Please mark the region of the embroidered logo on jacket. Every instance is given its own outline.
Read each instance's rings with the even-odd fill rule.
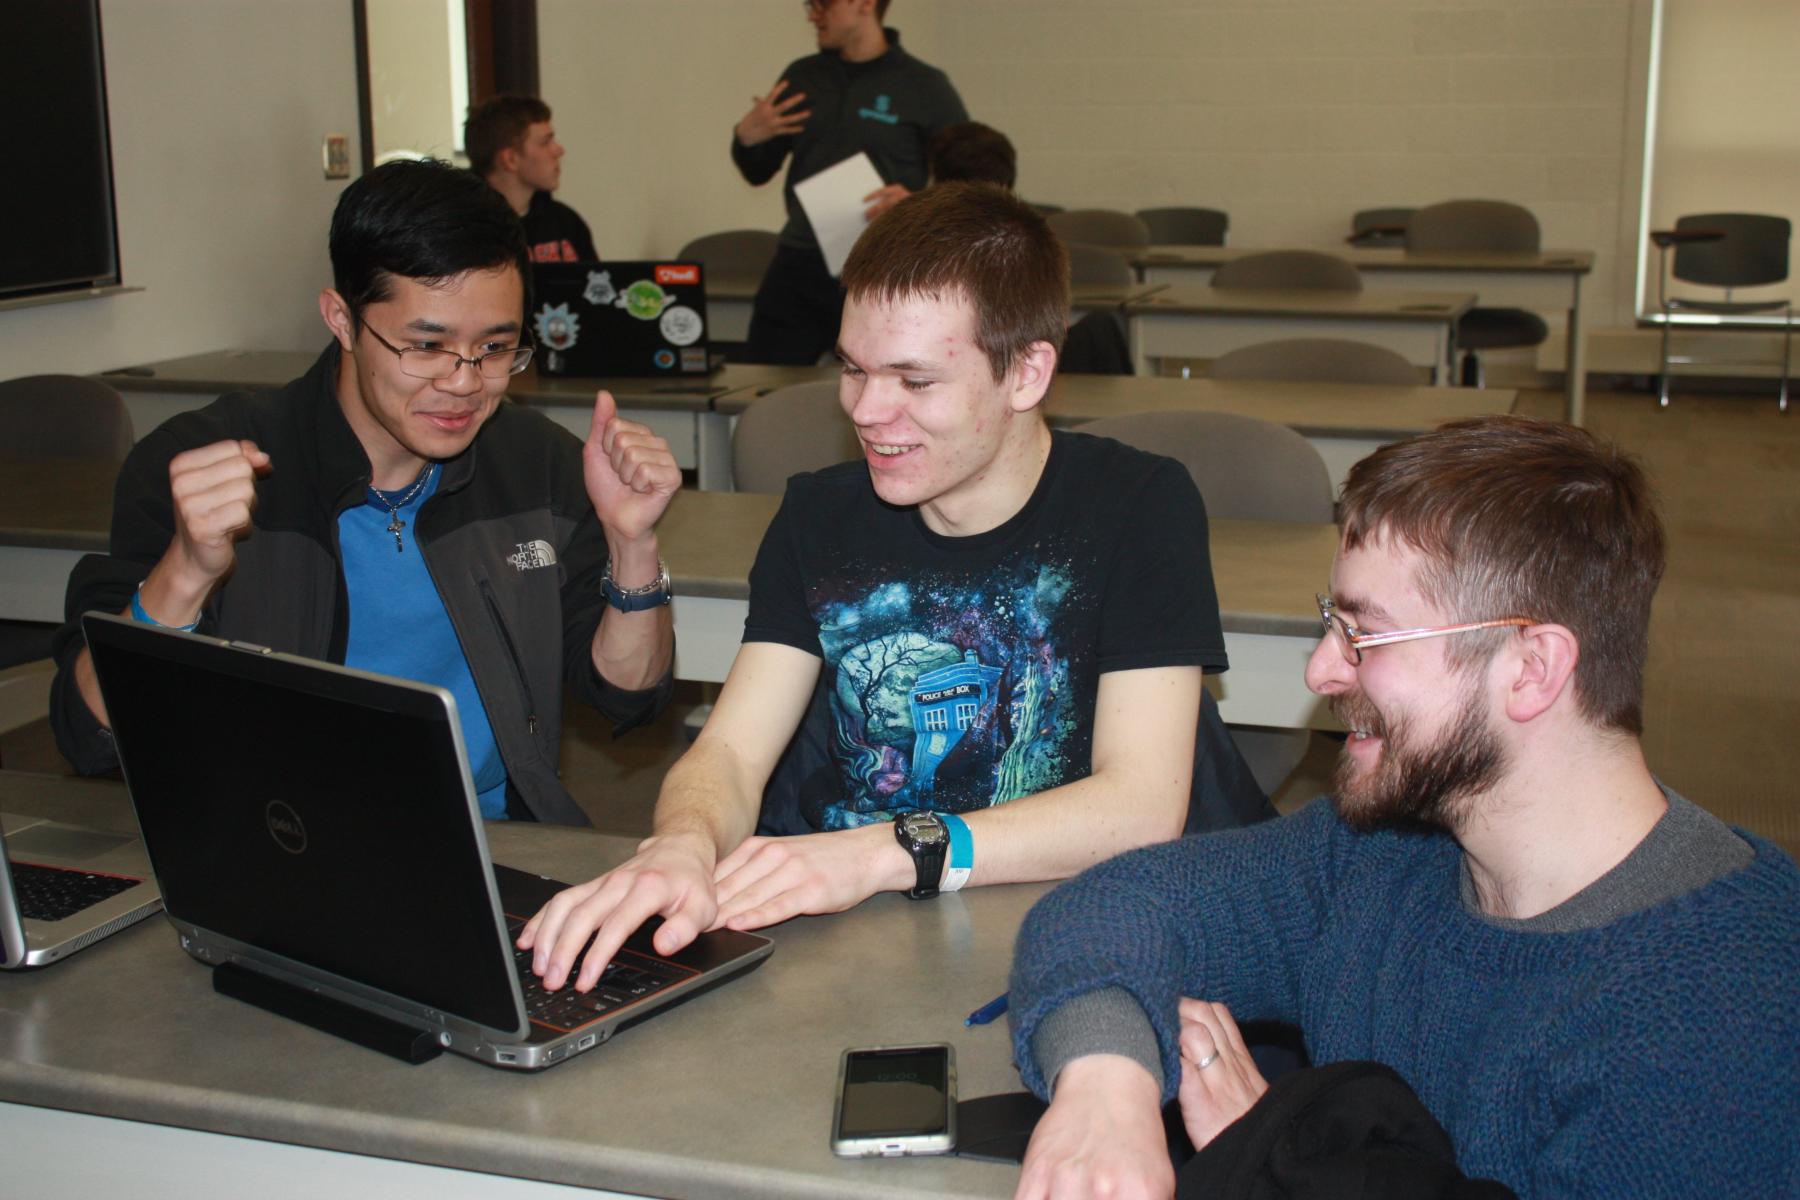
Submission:
[[[555,565],[557,559],[553,546],[542,540],[534,540],[527,543],[518,543],[516,552],[507,556],[507,561],[520,572]]]
[[[871,119],[892,125],[899,123],[899,115],[891,111],[891,98],[884,93],[876,97],[874,108],[863,108],[859,110],[859,116],[864,119]]]

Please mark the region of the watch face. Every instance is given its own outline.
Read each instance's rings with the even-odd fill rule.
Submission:
[[[928,846],[947,841],[948,831],[942,820],[934,814],[925,812],[908,813],[900,819],[902,829],[908,838],[923,846]]]

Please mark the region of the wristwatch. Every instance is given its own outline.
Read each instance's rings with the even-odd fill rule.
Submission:
[[[934,898],[939,892],[939,885],[949,847],[949,832],[945,823],[937,814],[926,811],[904,813],[895,819],[894,826],[896,839],[913,859],[916,871],[916,885],[906,893],[911,899]]]
[[[627,613],[642,611],[669,604],[671,599],[670,579],[666,567],[659,558],[657,579],[650,584],[635,588],[620,588],[613,582],[610,561],[604,570],[601,582],[602,594],[607,603],[616,610]]]

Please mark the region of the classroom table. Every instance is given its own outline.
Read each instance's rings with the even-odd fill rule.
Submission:
[[[1155,286],[1124,305],[1136,375],[1154,375],[1160,357],[1216,358],[1237,348],[1287,338],[1320,337],[1368,342],[1394,350],[1414,365],[1430,368],[1435,379],[1448,385],[1454,380],[1455,322],[1475,304],[1474,294],[1373,288],[1355,292],[1322,289],[1218,288],[1203,285],[1173,284]]]
[[[777,949],[759,969],[622,1033],[602,1046],[535,1074],[512,1073],[449,1054],[414,1067],[212,992],[210,971],[184,954],[165,918],[156,915],[39,972],[0,972],[0,1141],[8,1195],[54,1198],[103,1195],[255,1196],[262,1200],[372,1194],[440,1199],[615,1195],[901,1200],[1011,1196],[1017,1167],[950,1157],[879,1160],[839,1160],[827,1149],[838,1054],[847,1046],[947,1040],[955,1047],[962,1098],[1020,1090],[1005,1022],[967,1029],[961,1018],[1006,989],[1013,933],[1044,884],[970,889],[923,903],[884,893],[841,915],[799,918],[770,930]],[[584,880],[630,856],[635,840],[522,821],[486,827],[494,860],[569,881]],[[128,831],[133,825],[121,785],[0,771],[0,806]]]
[[[1132,413],[1171,410],[1222,412],[1267,420],[1297,430],[1319,450],[1335,483],[1342,481],[1350,466],[1378,447],[1424,432],[1448,421],[1513,411],[1518,393],[1509,389],[1186,379],[1176,377],[1058,374],[1043,407],[1052,426],[1073,427],[1093,420]],[[782,387],[837,378],[835,368],[767,367],[758,383],[728,392],[715,399],[715,412],[733,421],[759,398]]]
[[[1477,293],[1479,306],[1517,308],[1565,315],[1565,419],[1579,425],[1584,417],[1586,360],[1586,319],[1581,302],[1583,279],[1592,273],[1595,255],[1591,250],[1485,251],[1412,253],[1397,247],[1367,248],[1338,245],[1320,249],[1354,263],[1376,286]],[[1156,245],[1127,251],[1145,283],[1205,285],[1219,265],[1247,255],[1263,252],[1268,248]]]
[[[706,283],[710,339],[717,342],[747,342],[753,301],[761,280],[744,276],[717,278],[709,276]],[[1130,296],[1142,291],[1140,287],[1105,285],[1081,285],[1072,289],[1071,308],[1074,316],[1121,304]]]
[[[1295,728],[1338,728],[1325,706],[1303,688],[1302,670],[1320,631],[1313,595],[1325,587],[1337,537],[1333,526],[1220,520],[1211,523],[1211,554],[1232,671],[1210,680],[1228,722]],[[738,649],[748,604],[750,567],[780,498],[765,494],[684,490],[675,497],[658,528],[661,551],[672,579],[678,679],[722,682]],[[61,622],[68,573],[84,553],[103,552],[109,541],[112,484],[119,466],[104,460],[0,459],[0,619]]]
[[[712,400],[725,392],[756,384],[762,377],[756,370],[728,364],[705,376],[665,376],[606,379],[545,377],[533,366],[510,380],[507,391],[514,401],[536,408],[584,439],[590,427],[595,394],[601,387],[612,391],[624,415],[646,425],[666,439],[680,467],[695,471],[702,487],[729,486],[729,427],[711,419]],[[176,413],[202,407],[226,392],[277,388],[304,374],[317,358],[315,353],[265,350],[227,350],[170,359],[102,373],[99,377],[122,392],[140,438]]]

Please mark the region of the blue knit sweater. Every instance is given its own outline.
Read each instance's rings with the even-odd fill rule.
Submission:
[[[1687,894],[1595,929],[1569,933],[1521,933],[1488,923],[1458,901],[1462,851],[1443,834],[1350,831],[1324,801],[1279,822],[1147,848],[1103,863],[1040,900],[1019,934],[1011,986],[1016,1058],[1026,1084],[1042,1097],[1048,1089],[1030,1050],[1039,1022],[1070,998],[1104,988],[1123,988],[1144,1007],[1158,1039],[1167,1101],[1179,1080],[1176,1002],[1183,994],[1224,1002],[1238,1019],[1276,1019],[1300,1025],[1315,1063],[1370,1059],[1395,1067],[1447,1130],[1466,1174],[1498,1179],[1527,1197],[1796,1197],[1800,1192],[1800,872],[1781,850],[1748,834],[1753,862]]]

